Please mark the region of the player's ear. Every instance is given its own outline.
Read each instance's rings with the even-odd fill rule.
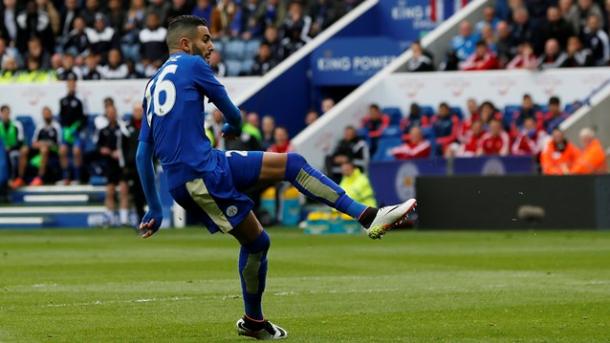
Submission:
[[[180,37],[180,49],[190,54],[192,53],[192,44],[191,40],[186,37],[182,37],[181,39]]]

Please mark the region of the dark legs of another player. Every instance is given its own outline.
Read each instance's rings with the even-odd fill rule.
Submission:
[[[68,158],[70,146],[66,145],[62,145],[59,151],[60,159],[60,163],[63,173],[64,184],[69,184],[71,179],[70,177],[69,164],[69,160]],[[82,163],[82,155],[81,148],[76,144],[72,146],[72,150],[74,169],[73,180],[80,182],[80,175]]]

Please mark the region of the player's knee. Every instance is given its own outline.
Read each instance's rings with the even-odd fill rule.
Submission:
[[[297,153],[288,153],[287,159],[286,172],[286,176],[289,181],[295,179],[298,174],[303,167],[307,165],[307,162],[303,156]]]
[[[260,235],[252,242],[243,246],[250,254],[254,254],[262,252],[266,252],[269,248],[271,243],[270,237],[268,235],[265,231],[262,231]]]

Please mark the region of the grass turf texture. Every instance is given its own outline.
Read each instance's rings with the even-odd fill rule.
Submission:
[[[442,341],[451,342],[590,342],[610,340],[610,232],[475,233],[471,232],[391,232],[381,241],[373,241],[363,236],[305,236],[297,230],[271,230],[270,270],[265,301],[266,314],[289,331],[289,342],[398,342]],[[238,246],[229,236],[209,235],[204,230],[189,229],[162,232],[151,240],[138,240],[132,232],[119,230],[45,231],[0,231],[0,342],[183,342],[242,342],[248,339],[236,337],[234,322],[243,313],[236,267]]]

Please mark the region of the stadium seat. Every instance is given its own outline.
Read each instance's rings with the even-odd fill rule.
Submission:
[[[222,55],[224,56],[224,41],[220,40],[216,41],[214,41],[214,50],[218,52]]]
[[[382,136],[383,137],[396,137],[400,138],[402,134],[402,131],[401,131],[399,126],[397,125],[391,125],[383,131]]]
[[[260,44],[260,40],[252,40],[246,43],[245,54],[246,59],[253,59],[257,55]]]
[[[402,145],[402,140],[398,137],[383,137],[379,139],[377,151],[376,152],[372,159],[374,161],[390,161],[395,159],[389,152],[392,148]]]
[[[576,102],[566,104],[564,110],[566,113],[571,114],[573,113],[581,107],[584,105],[579,101],[574,101]]]
[[[458,116],[458,118],[463,119],[463,112],[461,108],[462,107],[456,106],[452,106],[450,107],[451,113],[452,113]]]
[[[242,41],[238,40],[234,40],[226,43],[224,54],[226,59],[242,60],[244,57],[246,49],[246,44]]]
[[[84,151],[88,152],[92,151],[96,149],[96,145],[95,144],[94,139],[96,139],[96,135],[97,131],[95,123],[96,118],[100,115],[97,114],[91,114],[87,116],[87,128],[86,126],[87,134],[87,138],[83,144],[83,147]]]
[[[399,125],[402,118],[402,113],[399,107],[387,107],[382,109],[382,112],[386,114],[390,117],[390,125]]]
[[[240,61],[236,60],[228,60],[224,62],[227,68],[227,76],[237,76],[240,74],[242,66]]]
[[[520,107],[520,105],[508,105],[504,107],[503,120],[505,125],[509,125],[512,123],[515,113],[515,112],[519,111]]]
[[[425,105],[421,105],[420,108],[422,112],[422,114],[426,115],[426,116],[430,117],[434,115],[435,111],[433,106]]]
[[[29,145],[31,144],[35,130],[36,130],[36,126],[31,116],[27,115],[20,115],[16,117],[17,122],[18,121],[22,124],[24,132],[24,136],[25,142]]]
[[[249,75],[251,72],[254,61],[251,59],[247,59],[241,63],[241,74],[244,75]]]
[[[430,142],[431,148],[432,153],[430,154],[430,158],[434,158],[437,156],[438,150],[436,142],[436,138],[433,127],[425,127],[423,128],[422,129],[422,133],[425,139],[426,139]]]

